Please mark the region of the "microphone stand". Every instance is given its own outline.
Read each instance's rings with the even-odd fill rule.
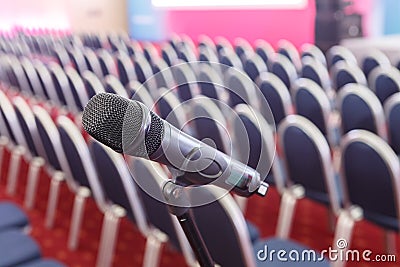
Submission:
[[[185,182],[184,172],[178,171],[180,173],[176,175],[174,180],[168,180],[164,185],[162,189],[163,195],[168,204],[169,210],[172,215],[176,216],[182,228],[201,267],[215,267],[215,263],[212,258],[201,235],[194,219],[192,211],[190,209],[190,202],[184,188],[190,185]]]

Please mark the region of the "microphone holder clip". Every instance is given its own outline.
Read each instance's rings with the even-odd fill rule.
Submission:
[[[207,248],[195,221],[191,207],[189,198],[185,189],[190,185],[184,177],[186,173],[175,169],[172,173],[175,179],[169,180],[163,185],[162,192],[165,199],[168,204],[169,212],[173,215],[177,217],[180,225],[183,230],[198,261],[201,267],[214,267],[216,266]]]

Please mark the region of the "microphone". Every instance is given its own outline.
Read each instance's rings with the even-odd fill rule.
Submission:
[[[176,128],[158,116],[142,103],[134,100],[130,100],[115,94],[101,93],[92,97],[84,109],[82,117],[82,123],[85,131],[98,141],[111,148],[118,153],[144,158],[164,164],[171,168],[184,172],[183,178],[191,185],[201,185],[212,184],[230,190],[241,196],[247,197],[256,192],[263,196],[267,193],[268,184],[262,181],[258,172],[250,167],[234,159],[212,147],[192,137]]]

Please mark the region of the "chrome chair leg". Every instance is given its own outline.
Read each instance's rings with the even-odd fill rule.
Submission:
[[[60,183],[64,180],[64,173],[58,171],[53,174],[51,181],[50,188],[47,206],[45,224],[46,228],[50,229],[54,226],[54,222],[55,218],[59,192]]]
[[[15,195],[16,187],[17,189],[18,178],[20,170],[21,164],[21,158],[23,154],[24,154],[26,150],[25,148],[21,146],[16,146],[12,151],[9,168],[8,173],[6,190],[7,194],[12,196]]]
[[[44,159],[40,157],[36,157],[31,160],[29,167],[28,173],[26,190],[25,194],[24,205],[28,210],[32,209],[35,203],[36,194],[37,190],[37,186],[40,172],[41,169],[45,163]]]
[[[84,187],[80,187],[77,192],[75,196],[75,199],[72,213],[70,229],[69,236],[68,244],[68,248],[73,251],[77,249],[78,245],[80,229],[82,224],[84,208],[85,206],[86,200],[90,195],[90,191],[88,188]]]

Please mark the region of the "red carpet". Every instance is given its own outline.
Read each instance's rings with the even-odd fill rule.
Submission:
[[[44,256],[52,257],[64,262],[70,267],[86,267],[95,266],[102,221],[102,215],[92,199],[87,202],[78,251],[69,251],[67,247],[68,232],[74,195],[68,189],[66,184],[62,184],[55,226],[53,229],[46,229],[44,225],[44,218],[50,179],[43,170],[40,180],[36,204],[33,210],[27,212],[32,226],[31,235],[40,243]],[[299,201],[291,238],[299,241],[318,250],[327,249],[332,243],[333,236],[328,227],[328,217],[326,208],[307,200]],[[113,267],[141,266],[145,241],[137,229],[126,219],[122,219]],[[273,188],[265,199],[255,196],[249,200],[246,217],[260,228],[262,237],[269,237],[274,235],[279,207],[279,195]],[[384,254],[383,230],[364,221],[356,224],[353,240],[350,249],[370,249],[375,254]],[[27,163],[23,164],[17,192],[14,197],[7,196],[5,189],[8,160],[7,155],[1,172],[0,189],[0,199],[14,201],[22,206],[26,181]],[[173,267],[186,266],[182,255],[165,246],[162,253],[161,267]],[[399,266],[400,258],[400,253],[397,253],[397,263],[348,262],[347,267],[368,267],[377,266],[392,267]],[[397,247],[400,248],[400,238],[397,234]]]

